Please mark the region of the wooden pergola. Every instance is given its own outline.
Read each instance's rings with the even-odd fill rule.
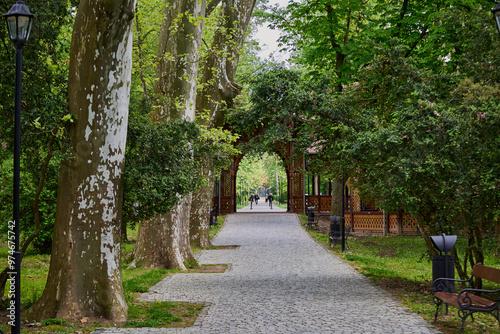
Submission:
[[[293,143],[279,144],[276,153],[286,162],[285,167],[287,178],[287,211],[291,213],[306,214],[307,207],[314,207],[314,212],[325,219],[329,219],[331,202],[331,186],[328,180],[323,180],[321,175],[308,173],[304,156],[291,160],[293,149]],[[368,201],[364,201],[359,195],[348,180],[344,189],[345,217],[346,224],[352,226],[354,232],[360,232],[382,234],[414,234],[418,233],[415,220],[401,212],[394,214],[388,214],[378,209]],[[239,165],[244,155],[234,157],[230,167],[222,172],[217,181],[214,197],[214,210],[219,214],[228,214],[237,212],[237,191],[236,184]]]

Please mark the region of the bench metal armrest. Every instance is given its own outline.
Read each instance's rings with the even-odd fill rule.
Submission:
[[[459,298],[461,294],[472,292],[481,293],[488,293],[492,294],[496,293],[500,293],[500,289],[494,290],[477,289],[473,288],[463,288],[458,294]],[[500,296],[498,298],[500,301]]]
[[[472,280],[472,276],[470,279],[464,280],[448,278],[439,278],[434,281],[432,287],[433,292],[446,292],[448,286],[445,282],[468,282],[469,284],[468,286],[470,287]]]

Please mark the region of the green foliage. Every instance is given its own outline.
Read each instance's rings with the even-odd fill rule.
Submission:
[[[336,98],[331,110],[318,115],[307,126],[318,144],[317,160],[328,161],[324,167],[330,170],[331,175],[348,175],[361,194],[376,201],[379,207],[389,212],[396,212],[401,209],[415,216],[426,233],[457,233],[464,230],[469,245],[463,257],[471,263],[483,261],[482,235],[495,233],[500,204],[498,185],[500,171],[497,166],[500,152],[499,129],[499,97],[498,84],[469,80],[462,81],[459,76],[419,69],[420,59],[404,57],[408,48],[396,45],[389,48],[379,48],[373,60],[363,71],[358,82]]]
[[[328,95],[332,95],[328,85],[332,82],[327,78],[317,80],[309,78],[299,71],[285,68],[277,65],[270,65],[269,67],[261,69],[249,82],[251,89],[250,101],[252,102],[253,108],[249,110],[238,110],[233,112],[228,120],[233,130],[242,135],[241,141],[242,145],[241,150],[248,152],[252,151],[259,152],[271,152],[277,150],[276,143],[311,141],[305,132],[301,137],[297,135],[304,123],[308,120],[307,116],[317,114],[328,105]],[[300,154],[303,152],[294,152]]]
[[[239,154],[239,150],[234,145],[238,137],[230,131],[220,128],[209,128],[203,125],[198,125],[200,130],[200,134],[197,139],[194,154],[195,159],[200,160],[210,156],[217,175],[224,169],[229,167],[231,162],[227,157]]]
[[[127,221],[137,221],[150,218],[156,214],[160,214],[168,212],[172,209],[182,196],[187,194],[201,184],[201,180],[196,177],[197,164],[192,158],[196,140],[201,132],[193,122],[185,121],[174,121],[166,123],[152,123],[147,119],[139,117],[130,119],[128,137],[126,163],[124,174],[125,185],[124,210]]]
[[[26,239],[35,229],[35,214],[39,214],[41,229],[39,236],[34,240],[36,250],[41,253],[49,253],[51,249],[52,230],[54,221],[59,162],[63,159],[67,149],[66,128],[73,120],[67,111],[67,84],[69,51],[73,18],[72,4],[66,0],[35,1],[28,3],[31,11],[37,16],[30,38],[23,51],[22,100],[21,125],[21,192],[20,205],[21,221],[20,227]],[[15,51],[6,34],[6,29],[2,29],[0,36],[3,42],[4,48],[0,49],[0,121],[3,126],[0,130],[0,166],[1,171],[0,184],[0,219],[4,222],[12,220],[12,165],[14,113],[15,69]],[[48,164],[45,180],[40,196],[38,208],[34,207],[36,192],[42,176],[42,168],[48,156],[51,160]],[[13,3],[1,2],[0,9],[5,13]],[[55,135],[55,145],[49,144]],[[1,224],[0,231],[7,227]]]
[[[191,259],[187,261],[184,261],[184,265],[185,265],[187,269],[193,269],[198,267],[199,266],[198,262],[194,259]]]
[[[312,72],[320,71],[333,72],[343,83],[347,82],[349,74],[358,66],[365,63],[369,56],[369,51],[367,47],[365,30],[373,18],[373,2],[359,1],[339,1],[335,3],[328,1],[307,1],[291,2],[283,11],[273,8],[269,18],[274,26],[278,27],[284,31],[281,37],[281,42],[288,46],[288,50],[296,51],[297,61],[302,64],[314,66]]]

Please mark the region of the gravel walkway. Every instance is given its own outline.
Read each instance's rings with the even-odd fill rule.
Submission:
[[[293,214],[235,214],[227,216],[226,224],[213,241],[217,245],[240,245],[238,249],[214,250],[204,250],[197,257],[202,264],[229,263],[229,269],[224,274],[176,274],[157,284],[140,297],[144,301],[184,301],[205,303],[206,307],[193,327],[181,329],[109,329],[101,333],[201,333],[205,334],[216,333],[381,333],[441,333],[417,315],[408,312],[402,305],[313,240],[300,225],[297,216]]]

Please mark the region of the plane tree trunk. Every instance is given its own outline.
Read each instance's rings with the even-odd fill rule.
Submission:
[[[205,155],[201,161],[200,172],[205,178],[207,184],[197,190],[193,191],[193,196],[190,217],[190,240],[191,244],[201,247],[207,247],[211,245],[209,236],[210,222],[210,211],[213,203],[213,199],[215,179],[215,170],[213,166],[211,157]]]
[[[126,320],[127,308],[122,287],[120,267],[120,253],[122,184],[121,180],[124,163],[132,63],[132,25],[136,0],[81,0],[79,6],[74,25],[70,57],[69,88],[69,109],[77,118],[70,131],[72,156],[61,164],[51,260],[47,283],[42,295],[33,307],[32,317],[36,319],[55,318],[102,317],[116,321]]]
[[[225,121],[226,111],[234,105],[234,98],[240,93],[241,87],[234,82],[239,59],[239,52],[245,38],[245,34],[255,5],[255,0],[245,0],[241,1],[231,0],[221,0],[222,8],[219,27],[215,34],[211,47],[216,52],[210,52],[204,61],[201,89],[198,94],[196,108],[199,115],[209,114],[205,124],[210,128],[215,128],[223,126]],[[193,202],[191,210],[191,242],[202,247],[210,246],[209,233],[209,220],[214,190],[216,170],[211,157],[206,155],[199,157],[202,161],[200,172],[207,182],[207,186],[193,192]]]
[[[206,1],[189,0],[166,3],[164,11],[164,20],[161,27],[159,41],[157,76],[158,80],[155,87],[155,91],[157,95],[157,104],[152,116],[153,122],[164,122],[176,119],[186,119],[193,122],[195,118],[196,90],[199,62],[198,58],[201,41],[203,25],[201,19],[205,15]],[[181,199],[172,212],[154,217],[148,221],[140,222],[138,239],[134,253],[134,265],[139,266],[172,268],[186,270],[184,261],[193,262],[194,257],[190,247],[189,234],[189,226],[192,197],[191,193]]]

